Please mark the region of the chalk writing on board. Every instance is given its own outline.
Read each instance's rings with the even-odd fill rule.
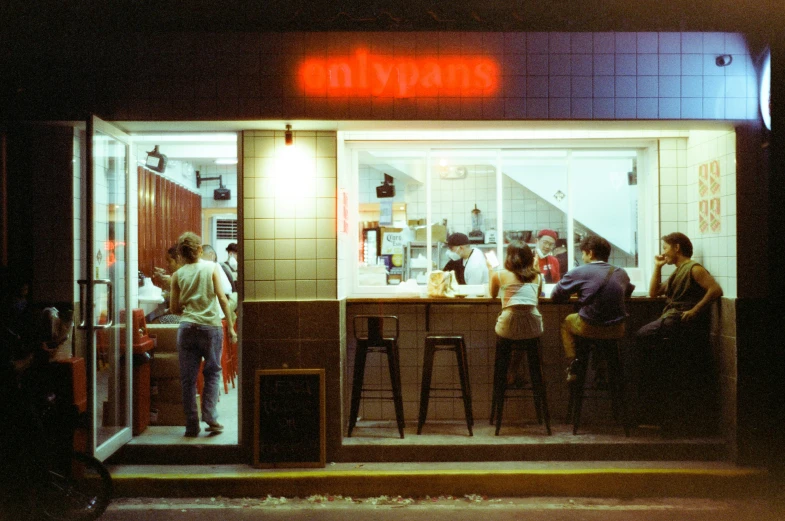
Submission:
[[[257,371],[257,395],[256,410],[257,422],[256,426],[257,444],[255,452],[258,456],[258,462],[276,464],[282,463],[309,462],[316,464],[324,461],[324,415],[323,370],[281,370],[279,371]]]

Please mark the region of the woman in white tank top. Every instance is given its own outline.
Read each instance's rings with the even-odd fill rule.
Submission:
[[[196,437],[201,432],[196,397],[196,382],[201,363],[204,358],[204,386],[202,396],[202,419],[208,426],[206,430],[211,433],[220,433],[224,428],[218,421],[216,406],[218,398],[223,334],[220,311],[223,310],[227,323],[231,343],[237,343],[237,336],[234,330],[233,317],[225,294],[221,286],[217,263],[201,260],[202,248],[200,237],[191,232],[185,232],[178,240],[178,253],[183,264],[172,276],[171,283],[170,308],[174,313],[182,314],[177,337],[177,344],[184,411],[186,418],[185,437]]]
[[[501,343],[516,340],[538,338],[543,332],[542,317],[538,309],[538,301],[542,286],[542,278],[534,264],[535,257],[529,246],[516,240],[507,245],[507,253],[503,269],[492,270],[489,282],[489,295],[494,298],[501,293],[502,307],[495,329],[497,336],[497,350]],[[518,372],[524,352],[514,349],[506,381],[511,385],[519,381]]]

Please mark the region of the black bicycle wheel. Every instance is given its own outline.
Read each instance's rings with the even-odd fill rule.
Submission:
[[[104,465],[94,457],[74,451],[64,469],[49,469],[45,479],[37,486],[35,495],[36,509],[44,518],[59,521],[88,521],[98,519],[104,512],[110,503],[112,495],[112,479]]]

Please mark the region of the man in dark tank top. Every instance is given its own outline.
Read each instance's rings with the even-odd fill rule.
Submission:
[[[639,423],[659,423],[666,432],[681,429],[703,429],[703,433],[711,431],[712,398],[706,394],[711,393],[712,382],[717,376],[711,374],[711,354],[709,342],[710,312],[711,304],[722,296],[722,289],[709,272],[700,264],[692,260],[693,247],[689,238],[681,233],[675,232],[662,237],[662,253],[655,256],[655,264],[649,290],[649,297],[666,297],[666,304],[660,317],[639,329],[636,334],[636,342],[639,374],[638,393],[640,410],[646,413],[646,417],[639,418]],[[666,264],[675,266],[675,270],[665,282],[661,282],[661,269]]]
[[[722,296],[722,289],[708,271],[700,264],[692,260],[693,248],[690,239],[682,233],[676,232],[662,237],[663,246],[661,255],[656,255],[653,275],[650,283],[649,296],[654,297],[666,296],[667,300],[666,306],[658,319],[642,327],[637,333],[638,339],[645,340],[650,337],[653,341],[663,337],[672,337],[675,329],[694,326],[700,328],[707,326],[710,304]],[[665,282],[661,282],[661,269],[666,264],[673,265],[677,268]]]

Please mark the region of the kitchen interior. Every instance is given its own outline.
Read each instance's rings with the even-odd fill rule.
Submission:
[[[168,289],[165,282],[155,274],[161,269],[171,276],[171,268],[166,261],[166,250],[176,243],[177,237],[185,231],[194,231],[202,237],[203,244],[213,245],[219,262],[227,261],[226,247],[231,243],[238,243],[237,226],[238,179],[237,168],[237,134],[232,132],[158,132],[132,135],[135,146],[139,200],[139,224],[138,243],[139,275],[138,308],[143,310],[135,320],[145,320],[148,334],[156,343],[150,362],[149,422],[145,428],[135,428],[132,444],[159,444],[168,445],[186,443],[233,445],[238,444],[238,391],[236,368],[236,356],[224,366],[223,381],[219,383],[219,415],[225,430],[220,435],[195,438],[183,438],[185,419],[183,411],[176,344],[177,324],[166,321]],[[135,386],[145,386],[145,382],[134,382]]]
[[[579,241],[588,234],[605,236],[614,247],[610,263],[627,268],[634,280],[638,274],[638,164],[643,151],[635,148],[574,148],[558,147],[494,149],[488,148],[424,148],[414,145],[410,148],[357,149],[359,218],[359,263],[356,289],[363,293],[395,286],[399,295],[419,296],[425,291],[428,271],[442,269],[447,262],[445,240],[451,233],[461,232],[468,235],[471,245],[484,251],[496,250],[503,264],[504,246],[512,240],[522,241],[535,248],[539,229],[551,229],[559,233],[555,253],[562,257],[564,272],[580,263]],[[487,288],[461,288],[469,295],[484,296]],[[427,245],[428,222],[431,224],[430,252]],[[430,190],[430,216],[427,202]],[[498,195],[497,182],[503,183]]]

